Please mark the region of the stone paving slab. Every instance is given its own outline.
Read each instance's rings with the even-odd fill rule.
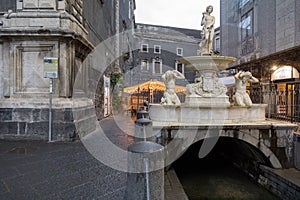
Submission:
[[[115,200],[124,199],[126,188],[127,178],[127,174],[113,169],[103,164],[97,160],[88,152],[80,141],[65,143],[50,143],[39,141],[14,141],[0,140],[0,199],[81,199],[88,199]],[[121,148],[125,149],[134,141],[116,127],[112,118],[101,121],[110,140]],[[174,194],[175,190],[169,185],[167,190]]]
[[[86,149],[81,141],[77,141],[65,143],[49,143],[41,141],[16,141],[0,140],[0,199],[26,200],[43,199],[90,199],[113,200],[123,200],[125,195],[127,180],[127,173],[115,170],[103,164],[92,156]],[[104,126],[109,139],[121,148],[125,149],[134,141],[125,134],[116,126],[111,118],[99,122]],[[182,189],[174,171],[170,170],[166,175],[166,188],[165,199],[187,199],[184,195]],[[181,196],[176,197],[177,194]]]
[[[113,169],[103,164],[97,160],[88,152],[80,141],[76,141],[67,143],[50,143],[39,141],[14,141],[0,140],[0,199],[80,199],[103,199],[118,200],[124,198],[127,179],[127,174]],[[124,148],[130,144],[128,137],[121,131],[116,129],[107,129],[106,131],[111,141],[122,146],[119,148]],[[111,118],[101,122],[107,127],[117,127]],[[112,141],[116,138],[116,141]]]

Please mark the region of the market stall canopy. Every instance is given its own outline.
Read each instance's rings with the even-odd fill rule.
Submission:
[[[145,91],[151,91],[149,90],[156,91],[165,91],[166,89],[166,87],[164,83],[156,80],[152,80],[136,85],[124,88],[124,92],[127,93],[131,94],[140,92]],[[175,92],[177,93],[181,92],[185,92],[186,91],[186,87],[184,86],[177,86],[176,84],[175,88]]]

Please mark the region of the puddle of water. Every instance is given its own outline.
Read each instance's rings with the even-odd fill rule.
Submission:
[[[15,154],[20,154],[25,155],[33,153],[35,150],[36,152],[36,148],[28,147],[16,147],[8,151],[8,153]]]

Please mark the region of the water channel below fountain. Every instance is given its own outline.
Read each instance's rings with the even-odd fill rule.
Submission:
[[[236,148],[235,144],[228,147],[229,142],[225,140],[219,139],[219,140],[215,147],[205,158],[199,159],[197,154],[202,143],[201,142],[191,146],[185,154],[172,165],[184,189],[186,194],[190,200],[229,199],[256,199],[273,200],[280,199],[256,183],[249,175],[242,171],[242,169],[237,166],[241,161],[236,158],[231,157],[231,159],[227,158],[231,155],[223,155],[229,152],[229,149]],[[227,151],[223,150],[227,148]]]

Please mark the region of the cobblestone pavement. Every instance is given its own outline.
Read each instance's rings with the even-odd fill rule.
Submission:
[[[125,194],[127,178],[127,174],[113,169],[103,164],[97,160],[88,152],[80,141],[64,143],[49,143],[38,141],[6,141],[0,141],[0,199],[67,199],[87,199],[116,200],[123,199]],[[106,131],[109,139],[114,143],[125,149],[133,140],[124,134],[114,123],[111,118],[101,121],[105,127],[109,127]]]

